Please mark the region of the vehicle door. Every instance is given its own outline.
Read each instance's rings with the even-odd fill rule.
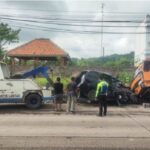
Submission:
[[[0,103],[5,103],[10,102],[10,98],[12,93],[11,92],[11,88],[9,80],[5,79],[1,79],[3,80],[0,80]]]
[[[22,102],[21,99],[22,101],[23,89],[23,80],[19,79],[9,79],[7,83],[7,85],[9,86],[10,90],[10,94],[11,92],[10,97],[11,98],[13,102]]]

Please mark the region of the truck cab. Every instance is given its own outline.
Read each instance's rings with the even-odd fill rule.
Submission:
[[[140,98],[142,98],[144,100],[148,100],[150,96],[150,61],[143,61],[136,70],[135,73],[135,75],[132,81],[130,86],[132,91]]]
[[[21,103],[25,104],[28,108],[34,109],[39,108],[42,104],[48,100],[52,100],[53,99],[51,91],[52,91],[52,87],[49,87],[49,89],[43,89],[36,84],[33,79],[15,79],[11,78],[9,70],[6,63],[0,62],[0,99],[0,103]]]

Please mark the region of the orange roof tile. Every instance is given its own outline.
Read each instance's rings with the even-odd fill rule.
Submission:
[[[13,57],[20,57],[18,56],[23,57],[21,56],[26,57],[48,57],[55,56],[53,57],[58,56],[68,56],[68,54],[53,42],[51,40],[47,39],[36,39],[34,40],[33,40],[25,44],[11,50],[7,53],[8,56]]]

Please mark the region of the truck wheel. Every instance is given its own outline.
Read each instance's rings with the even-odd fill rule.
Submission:
[[[31,109],[36,109],[40,107],[42,103],[41,97],[39,95],[35,94],[31,94],[29,95],[25,98],[25,100],[26,106]]]

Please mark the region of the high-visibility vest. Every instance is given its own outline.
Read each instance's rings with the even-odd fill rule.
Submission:
[[[109,84],[105,81],[100,81],[97,85],[96,93],[96,97],[100,95],[107,95],[108,89]]]

